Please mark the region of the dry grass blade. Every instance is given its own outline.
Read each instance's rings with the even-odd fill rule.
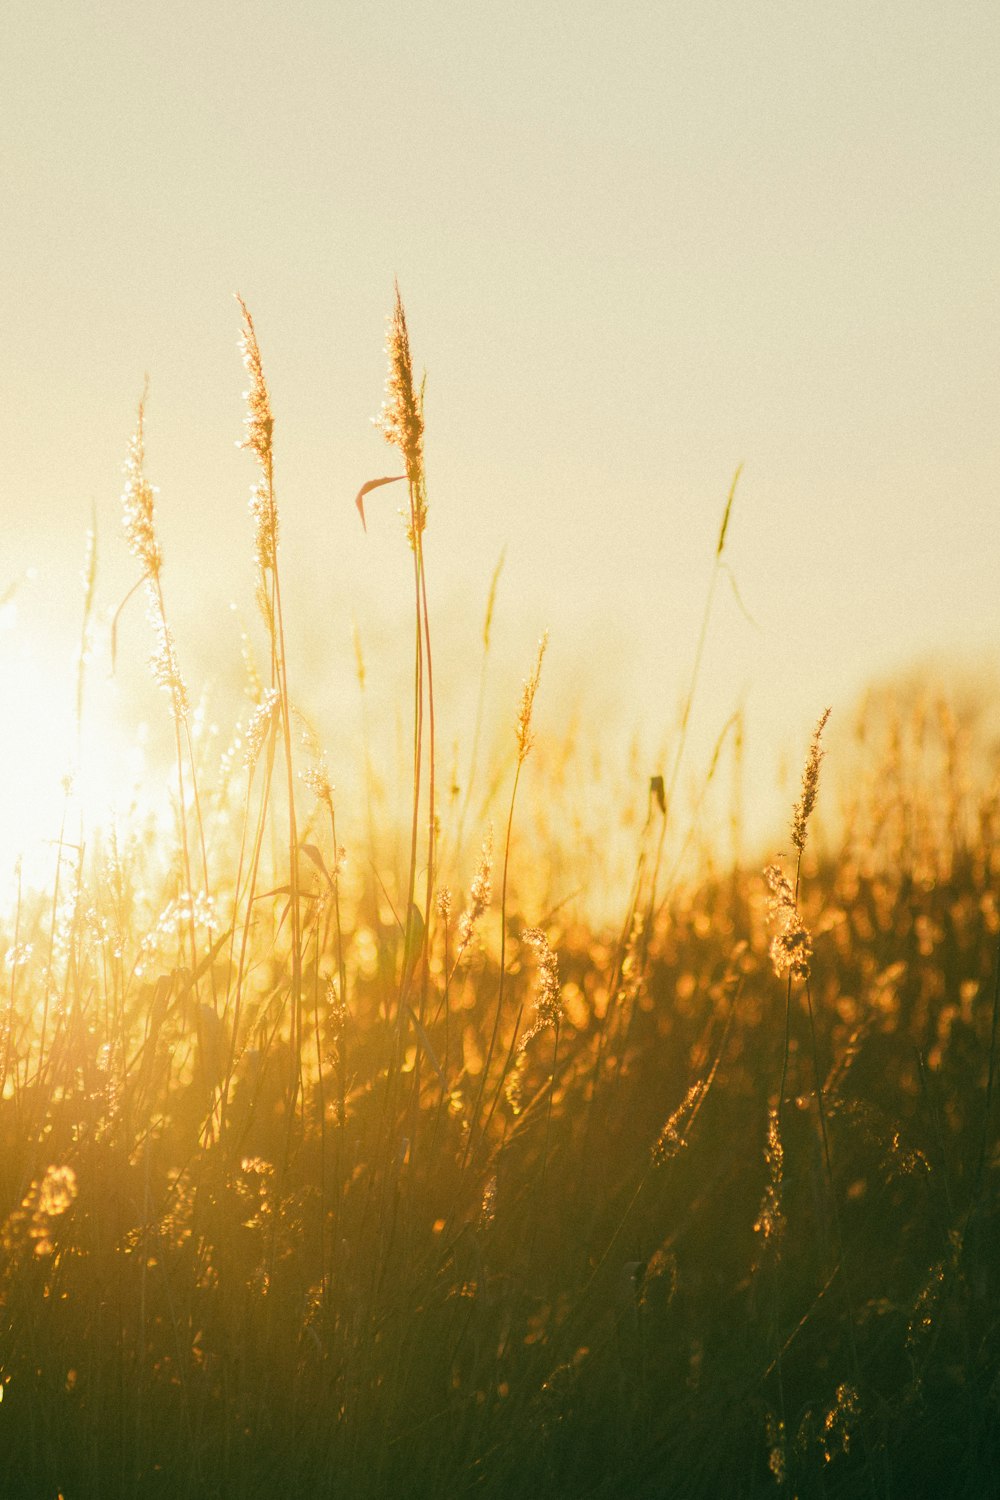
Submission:
[[[406,474],[394,476],[385,476],[371,480],[362,485],[355,498],[355,504],[358,510],[364,530],[367,530],[364,502],[365,497],[374,490],[385,485],[398,482],[407,478]]]

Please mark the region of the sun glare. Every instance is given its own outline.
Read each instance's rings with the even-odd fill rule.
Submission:
[[[77,725],[73,663],[51,660],[33,648],[26,631],[19,628],[17,605],[9,601],[0,615],[0,694],[3,702],[17,705],[17,721],[0,739],[0,888],[9,893],[17,869],[27,884],[41,884],[50,878],[60,838],[66,845],[89,841],[137,807],[145,759],[145,732],[142,726],[130,739],[116,723],[114,686],[99,669],[88,683],[82,723]]]

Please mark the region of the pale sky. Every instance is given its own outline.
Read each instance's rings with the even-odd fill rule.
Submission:
[[[734,468],[745,463],[726,550],[754,628],[719,588],[693,742],[696,758],[743,701],[763,766],[800,750],[822,706],[847,707],[865,682],[940,650],[995,663],[1000,635],[996,256],[1000,238],[1000,11],[994,2],[784,3],[458,3],[78,3],[8,0],[0,46],[0,397],[6,420],[0,472],[0,593],[31,567],[0,641],[11,735],[38,765],[60,665],[73,659],[85,531],[97,508],[104,625],[136,574],[120,532],[121,463],[147,371],[149,475],[158,486],[167,598],[192,686],[238,653],[230,601],[252,618],[248,455],[237,452],[245,380],[236,349],[238,287],[254,313],[275,409],[283,572],[303,700],[335,735],[351,690],[350,618],[360,621],[377,681],[406,660],[407,555],[392,490],[372,498],[367,538],[351,503],[360,482],[394,465],[369,419],[382,400],[384,319],[398,275],[418,366],[427,367],[428,559],[442,670],[469,671],[492,566],[507,547],[494,645],[505,692],[526,672],[539,631],[553,631],[541,721],[553,734],[578,705],[603,726],[668,735],[693,654],[722,506]],[[141,666],[149,647],[140,604],[122,620],[121,653]],[[117,692],[142,696],[126,665]]]

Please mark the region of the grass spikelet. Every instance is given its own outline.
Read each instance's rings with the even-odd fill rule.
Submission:
[[[261,354],[252,317],[241,296],[235,294],[244,322],[239,345],[244,365],[250,379],[249,388],[243,393],[247,408],[244,424],[247,436],[237,446],[252,452],[257,462],[260,478],[251,488],[249,507],[253,523],[253,553],[257,576],[257,601],[271,637],[273,654],[278,623],[275,617],[279,518],[274,487],[273,442],[274,422],[268,388],[264,377]]]
[[[773,968],[777,977],[794,976],[801,979],[809,979],[813,939],[801,918],[792,886],[780,866],[773,864],[765,868],[764,876],[770,890],[769,913],[779,928],[771,942],[770,953]]]
[[[491,826],[483,843],[476,873],[470,888],[468,905],[459,920],[459,939],[455,961],[456,965],[460,962],[471,942],[478,924],[490,903],[492,892],[493,845],[493,830]]]
[[[533,1019],[518,1041],[518,1052],[522,1054],[533,1039],[550,1026],[559,1027],[563,1016],[557,955],[550,948],[547,937],[541,929],[533,928],[522,932],[522,941],[535,949],[537,957],[537,979],[535,996],[533,1002]]]
[[[754,1232],[761,1237],[757,1263],[759,1267],[765,1251],[777,1258],[780,1254],[785,1228],[785,1218],[782,1199],[784,1168],[784,1152],[779,1114],[776,1108],[772,1107],[768,1110],[767,1137],[765,1151],[765,1161],[768,1171],[768,1180],[754,1226]]]
[[[546,629],[538,643],[535,665],[530,676],[524,683],[516,723],[517,759],[518,767],[522,765],[530,751],[534,741],[532,722],[535,697],[538,689],[543,659],[548,645],[548,632]]]
[[[244,365],[250,378],[250,387],[243,395],[248,408],[244,422],[247,436],[239,446],[251,450],[255,455],[262,472],[266,476],[273,466],[273,436],[274,422],[268,389],[264,376],[260,350],[252,317],[242,297],[237,293],[236,298],[244,320],[244,326],[239,345]]]
[[[162,565],[162,553],[156,532],[155,503],[156,490],[146,478],[145,467],[144,422],[146,395],[145,390],[138,406],[136,427],[129,441],[125,468],[126,482],[122,497],[123,525],[129,549],[141,564],[144,578],[158,580]]]
[[[275,687],[266,691],[262,700],[254,710],[246,729],[244,749],[244,764],[252,776],[259,756],[268,737],[277,721],[280,710],[280,693]]]
[[[688,1145],[686,1131],[708,1090],[707,1080],[700,1079],[691,1085],[682,1101],[665,1123],[651,1151],[652,1162],[656,1166],[662,1166],[679,1154]]]
[[[822,734],[831,712],[828,707],[821,715],[814,729],[802,778],[801,793],[793,811],[792,840],[795,847],[801,854],[805,847],[808,821],[814,808],[817,796],[820,765],[824,754],[820,744]]]
[[[421,487],[423,472],[423,444],[424,424],[422,395],[415,390],[407,322],[397,282],[393,312],[390,316],[386,347],[389,364],[386,386],[386,395],[379,415],[373,420],[389,444],[397,448],[404,460],[407,477],[414,486]],[[420,504],[414,518],[417,529],[422,532],[426,522],[425,507]]]

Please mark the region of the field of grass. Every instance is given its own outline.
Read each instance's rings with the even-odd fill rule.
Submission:
[[[423,416],[402,308],[396,301],[383,432],[396,449],[413,563],[412,817],[393,868],[373,832],[370,850],[341,850],[331,772],[295,715],[295,663],[285,656],[270,404],[253,326],[244,308],[254,552],[268,659],[252,682],[248,720],[214,765],[196,741],[170,623],[140,415],[127,466],[124,521],[156,633],[154,668],[175,724],[174,831],[82,838],[65,828],[50,889],[16,887],[0,918],[3,985],[0,1039],[0,1495],[14,1497],[510,1497],[987,1497],[1000,1495],[1000,1270],[996,1112],[1000,768],[942,709],[858,725],[850,790],[820,847],[809,828],[835,787],[818,726],[784,843],[791,855],[767,870],[706,856],[696,877],[672,879],[679,766],[701,649],[671,760],[650,782],[614,924],[539,909],[526,868],[536,693],[545,694],[544,641],[511,718],[504,820],[456,835],[464,803],[442,793],[424,557]]]

